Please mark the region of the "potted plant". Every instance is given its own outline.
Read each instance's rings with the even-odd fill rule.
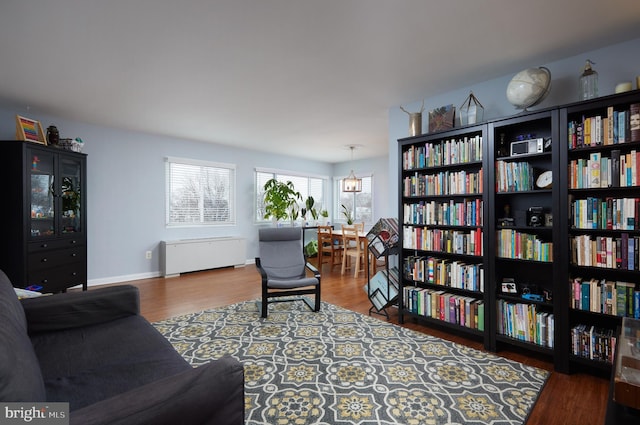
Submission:
[[[328,219],[329,215],[328,210],[324,209],[321,209],[320,214],[324,219],[324,224],[328,225],[329,223]]]
[[[352,225],[353,223],[353,218],[351,210],[348,208],[343,204],[341,204],[342,208],[342,213],[344,216],[346,220],[348,225]]]
[[[314,198],[312,196],[308,196],[305,202],[306,210],[308,212],[310,212],[314,221],[317,221],[318,217],[318,211],[314,208],[315,202]]]
[[[301,199],[301,194],[296,191],[292,182],[288,180],[286,183],[280,182],[275,179],[270,179],[264,185],[265,195],[264,193],[265,210],[264,219],[272,217],[274,224],[279,220],[283,220],[293,215],[293,207],[296,203],[296,201]]]

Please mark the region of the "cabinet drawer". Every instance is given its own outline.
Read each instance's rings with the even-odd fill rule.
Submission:
[[[47,293],[54,292],[59,292],[74,286],[86,283],[86,262],[76,262],[61,266],[38,270],[29,270],[28,285],[38,285],[42,286],[41,292]]]
[[[28,261],[29,271],[41,270],[75,262],[82,262],[86,261],[86,251],[84,245],[67,249],[59,249],[39,251],[28,254]]]
[[[64,238],[60,239],[44,240],[36,242],[30,242],[28,245],[28,252],[35,252],[45,250],[68,248],[77,246],[81,246],[85,245],[85,238],[76,237],[74,238]]]

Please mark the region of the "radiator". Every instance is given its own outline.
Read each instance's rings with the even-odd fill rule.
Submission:
[[[244,238],[230,237],[219,237],[215,238],[188,239],[169,241],[162,241],[160,251],[162,272],[165,277],[187,272],[233,266],[245,266],[246,258],[246,242]]]

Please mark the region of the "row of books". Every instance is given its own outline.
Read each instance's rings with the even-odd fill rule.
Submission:
[[[429,251],[437,251],[446,253],[483,256],[482,230],[479,228],[472,230],[466,231],[446,229],[432,229],[425,227],[403,226],[403,248],[409,249]]]
[[[404,259],[404,277],[415,282],[420,282],[479,292],[484,292],[484,273],[482,264],[468,264],[461,261],[449,260],[435,257],[413,256],[409,256]]]
[[[569,185],[571,189],[597,188],[618,187],[634,187],[640,185],[640,152],[636,150],[632,150],[628,153],[623,153],[618,149],[613,149],[610,157],[603,156],[600,152],[593,152],[589,154],[589,158],[583,158],[571,160],[569,164]]]
[[[621,233],[620,237],[613,237],[586,235],[576,235],[570,239],[570,244],[571,260],[572,264],[580,266],[628,270],[640,270],[639,265],[639,260],[640,236],[632,236],[627,233]]]
[[[578,324],[571,329],[572,353],[577,356],[592,360],[598,360],[613,364],[614,358],[614,354],[617,340],[612,329],[607,329],[599,327]]]
[[[571,295],[571,307],[575,309],[600,313],[614,316],[640,318],[640,290],[636,290],[636,283],[593,278],[589,279],[584,279],[580,277],[575,277],[569,280]]]
[[[640,229],[640,198],[614,198],[610,197],[604,198],[589,197],[585,199],[574,200],[571,204],[571,224],[574,228],[581,229],[629,230],[635,230]]]
[[[519,340],[539,345],[544,347],[553,348],[554,344],[554,317],[553,313],[537,311],[537,307],[535,304],[515,303],[500,299],[497,301],[498,333]]]
[[[534,180],[534,168],[527,162],[509,162],[500,160],[496,162],[496,192],[512,192],[533,190]]]
[[[403,192],[404,196],[454,195],[457,194],[475,194],[482,193],[483,189],[483,171],[473,172],[469,172],[463,170],[455,172],[451,171],[446,171],[435,174],[420,174],[416,172],[413,176],[406,176],[403,183]]]
[[[484,331],[484,301],[470,297],[452,294],[445,291],[431,289],[414,286],[408,286],[403,288],[403,307],[414,314],[481,331]]]
[[[479,161],[482,161],[482,137],[479,135],[472,137],[466,137],[459,139],[444,140],[439,143],[427,143],[423,146],[418,146],[412,145],[408,150],[403,152],[403,169],[406,170],[447,165],[460,164]]]
[[[614,110],[613,106],[608,107],[606,116],[601,115],[587,116],[583,116],[581,120],[573,120],[568,123],[568,149],[575,149],[583,147],[618,144],[629,142],[640,141],[640,104],[631,104],[629,110]]]
[[[417,203],[407,204],[403,204],[403,222],[409,224],[434,225],[457,226],[483,226],[483,203],[482,199],[477,198],[475,199],[465,199],[461,201],[452,200],[439,202],[434,200],[429,202],[421,201]]]
[[[536,235],[524,233],[511,229],[504,229],[497,230],[497,256],[504,258],[530,260],[536,261],[549,262],[553,260],[553,243],[543,241]]]

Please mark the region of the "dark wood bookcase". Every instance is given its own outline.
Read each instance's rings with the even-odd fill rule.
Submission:
[[[604,97],[585,102],[572,104],[560,109],[560,125],[563,130],[561,141],[560,161],[566,171],[560,174],[561,210],[566,212],[566,219],[560,223],[562,257],[559,277],[566,286],[566,325],[562,335],[570,344],[566,352],[566,361],[570,369],[581,369],[610,371],[614,345],[613,338],[624,316],[633,316],[633,293],[639,290],[640,272],[637,247],[629,251],[631,239],[636,245],[640,239],[640,180],[636,174],[640,169],[640,162],[627,163],[640,149],[640,134],[632,139],[629,116],[631,105],[640,105],[640,92],[636,91]],[[629,171],[620,176],[620,164],[629,165]],[[591,254],[584,249],[588,243],[591,248]],[[630,214],[623,213],[626,206]],[[614,213],[621,208],[621,214]]]
[[[5,184],[2,208],[0,208],[0,221],[4,224],[0,239],[0,267],[9,277],[16,287],[39,286],[41,292],[50,293],[60,292],[77,285],[87,286],[86,176],[86,155],[54,147],[24,141],[0,141],[0,155],[2,162],[0,177]]]
[[[557,371],[568,372],[580,369],[610,372],[615,331],[624,315],[635,314],[628,297],[640,297],[640,140],[632,140],[629,116],[632,105],[640,104],[640,90],[534,111],[525,111],[515,115],[448,131],[400,139],[398,149],[400,174],[399,191],[400,244],[399,257],[401,272],[399,301],[400,321],[410,317],[430,326],[436,326],[480,338],[488,350],[520,349],[551,358]],[[443,269],[446,274],[463,266],[473,266],[480,271],[484,283],[482,291],[452,287],[429,281],[429,258],[451,266]],[[426,204],[447,205],[446,211],[471,201],[482,206],[481,223],[425,221],[420,213]],[[482,140],[482,157],[450,163],[433,163],[433,147],[477,136]],[[483,189],[479,193],[429,192],[428,183],[432,178],[457,174],[466,176],[481,172]],[[446,294],[452,310],[451,316],[434,318],[416,311],[416,299],[426,294]],[[458,304],[484,305],[483,331],[456,323]],[[472,253],[458,250],[455,239],[481,230],[482,251]],[[416,234],[451,236],[453,249],[448,245],[416,245]],[[619,157],[628,165],[628,183],[620,184],[611,178],[611,163],[617,164]],[[621,227],[607,228],[606,211],[628,212]],[[604,180],[596,187],[584,186],[594,172],[588,167],[597,163],[603,173],[596,177]],[[588,293],[599,300],[587,309],[581,304]],[[576,214],[583,220],[587,210],[593,217],[585,224],[577,224]],[[624,288],[627,302],[613,305],[622,295],[620,288]],[[626,255],[621,255],[616,243],[624,245]],[[461,274],[463,282],[470,276],[466,271]],[[517,293],[511,293],[512,283],[516,283]],[[614,118],[616,141],[612,141]],[[552,179],[539,179],[543,173]],[[581,301],[576,300],[578,285]],[[425,266],[415,267],[423,259]]]
[[[399,146],[401,176],[399,189],[400,259],[401,274],[398,305],[401,323],[406,315],[423,322],[481,339],[488,348],[493,327],[492,316],[486,309],[490,302],[486,285],[486,257],[487,235],[485,230],[488,214],[486,207],[488,181],[486,171],[487,141],[487,125],[478,125],[445,132],[420,136],[401,140]]]

